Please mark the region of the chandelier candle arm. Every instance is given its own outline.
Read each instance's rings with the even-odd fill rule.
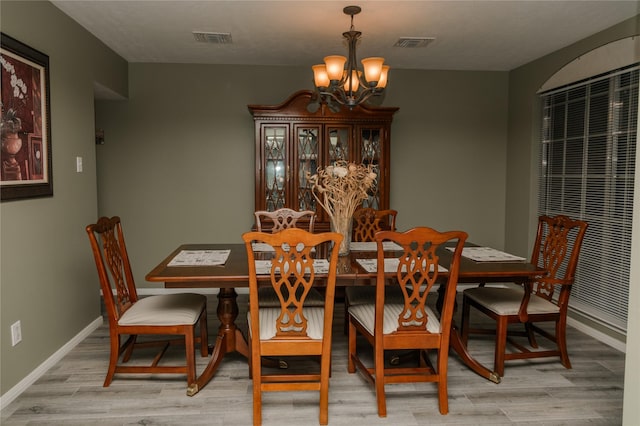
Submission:
[[[384,57],[370,57],[362,60],[362,70],[358,68],[358,63],[356,57],[356,47],[362,33],[354,30],[353,17],[361,11],[360,6],[347,6],[342,11],[351,17],[351,24],[350,31],[344,32],[343,37],[348,41],[348,57],[337,55],[332,55],[324,57],[324,63],[312,66],[315,87],[318,92],[321,102],[328,103],[335,101],[350,108],[362,103],[374,95],[380,95],[386,87],[388,79],[389,66],[384,65]]]

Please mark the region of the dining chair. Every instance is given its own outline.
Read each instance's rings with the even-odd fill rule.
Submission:
[[[272,211],[255,211],[254,213],[257,232],[262,232],[269,230],[273,233],[292,227],[304,229],[310,232],[314,232],[314,226],[316,215],[314,211],[308,210],[298,211],[288,208],[282,208]]]
[[[396,230],[396,223],[397,211],[391,209],[379,210],[367,207],[358,209],[354,212],[353,219],[352,240],[359,242],[371,242],[375,241],[375,233],[382,230]]]
[[[571,368],[566,341],[566,326],[570,292],[574,281],[581,247],[588,224],[580,220],[574,220],[564,214],[553,217],[544,215],[539,217],[536,237],[530,262],[544,269],[548,272],[523,286],[502,288],[494,287],[480,287],[464,290],[463,295],[461,330],[462,341],[466,346],[470,334],[495,334],[494,370],[501,378],[504,374],[504,363],[509,360],[559,356],[562,364],[567,368]],[[496,329],[470,328],[470,310],[471,306],[488,316],[496,322]],[[534,332],[555,343],[555,349],[539,349]],[[551,322],[555,323],[555,333],[541,328],[534,323]],[[519,323],[524,325],[524,331],[508,330],[510,324]],[[513,338],[515,336],[526,336],[530,347],[525,346]],[[507,341],[513,346],[514,352],[507,352]]]
[[[316,213],[310,210],[298,211],[288,208],[281,208],[274,211],[258,211],[254,212],[257,232],[266,232],[266,230],[272,233],[280,232],[285,229],[294,228],[304,229],[313,234]],[[259,289],[261,306],[280,306],[275,292],[271,289],[266,287]],[[307,297],[308,303],[312,303],[318,306],[324,306],[324,296],[321,292],[314,288]],[[287,368],[287,362],[280,360],[281,368]]]
[[[156,295],[139,298],[137,292],[125,243],[121,221],[118,216],[110,217],[100,217],[97,222],[86,227],[96,265],[105,306],[109,322],[110,348],[109,366],[103,386],[108,387],[117,373],[139,373],[146,374],[169,373],[186,375],[188,387],[195,386],[196,378],[195,353],[195,344],[199,343],[202,358],[208,356],[208,337],[206,307],[206,299],[204,295],[186,293]],[[160,365],[160,360],[171,345],[185,345],[186,362],[184,365]],[[151,362],[151,365],[127,364],[131,358],[135,348],[156,347],[160,347],[159,352]],[[147,340],[139,341],[138,336],[155,335],[155,340]],[[196,328],[199,323],[200,335],[196,337]],[[168,338],[173,335],[182,336],[179,338]]]
[[[319,281],[317,269],[323,267],[314,263],[314,255],[320,252],[320,245],[331,243],[338,246],[343,238],[341,234],[331,232],[314,234],[301,229],[289,228],[276,233],[249,232],[242,235],[248,255],[249,285],[249,311],[247,315],[249,325],[250,347],[250,367],[253,384],[253,424],[260,425],[262,416],[262,392],[273,391],[319,391],[320,399],[319,424],[328,424],[328,392],[331,362],[331,342],[338,250],[332,250],[328,262],[323,271],[324,306],[307,306],[306,299],[310,291]],[[262,367],[262,357],[281,357],[285,356],[303,357],[320,356],[319,374],[317,365],[311,370],[282,374],[279,369],[273,373]],[[256,258],[252,243],[257,241],[271,245],[275,250],[268,269],[268,275],[262,275],[259,282]],[[279,300],[278,307],[264,307],[260,302],[259,284],[273,289]]]
[[[352,241],[357,242],[375,242],[375,235],[378,231],[387,230],[396,231],[396,223],[397,211],[390,209],[379,210],[372,208],[359,208],[354,212],[353,219]],[[348,334],[348,310],[349,306],[365,303],[372,303],[375,299],[375,285],[363,286],[347,286],[344,291],[344,333]],[[390,285],[387,289],[387,299],[393,297],[397,300],[403,298],[397,288]]]
[[[461,231],[439,232],[431,228],[417,227],[403,233],[392,231],[379,231],[375,237],[378,248],[377,255],[376,290],[375,302],[349,306],[348,359],[348,373],[355,373],[358,369],[375,389],[379,417],[387,417],[385,389],[386,384],[416,382],[436,382],[438,388],[439,410],[441,414],[448,414],[447,371],[449,344],[461,253],[467,234]],[[385,365],[384,351],[408,349],[419,350],[417,365],[405,366]],[[390,271],[385,271],[385,256],[382,247],[384,241],[391,241],[403,247],[403,254],[398,258],[397,263]],[[433,308],[438,293],[430,291],[437,281],[444,287],[444,301],[440,317]],[[385,287],[389,285],[397,285],[403,296],[402,302],[386,301]],[[450,264],[439,266],[439,253],[446,243],[454,244]],[[373,352],[373,363],[364,358],[372,352],[357,347],[357,336],[363,336]],[[436,362],[434,367],[427,350],[436,350]],[[388,280],[389,273],[396,279]]]

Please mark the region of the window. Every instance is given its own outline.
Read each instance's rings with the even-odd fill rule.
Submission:
[[[626,331],[628,299],[636,146],[639,66],[636,65],[542,94],[542,135],[540,152],[539,213],[549,215],[564,214],[587,221],[589,225],[583,244],[570,304],[571,309],[578,311],[622,331]]]

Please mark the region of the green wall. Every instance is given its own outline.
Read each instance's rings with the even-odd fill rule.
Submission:
[[[129,253],[134,260],[134,273],[139,286],[159,287],[144,282],[144,275],[175,247],[184,242],[241,242],[241,234],[252,226],[254,206],[254,126],[247,104],[280,103],[296,90],[309,89],[311,72],[308,68],[166,64],[129,64],[129,100],[97,102],[97,125],[105,131],[105,144],[97,147],[99,212],[105,215],[120,215],[124,223]],[[394,70],[385,104],[400,107],[392,126],[391,164],[391,207],[399,210],[398,225],[401,229],[427,224],[439,229],[465,229],[475,242],[502,247],[504,240],[504,223],[506,155],[507,73]],[[491,205],[490,209],[475,209],[479,205]]]
[[[51,126],[52,163],[54,190],[54,197],[0,203],[1,250],[0,255],[0,390],[3,395],[91,323],[100,317],[100,303],[97,277],[84,227],[95,219],[98,211],[95,162],[93,85],[96,82],[127,95],[127,63],[48,2],[3,2],[0,24],[3,32],[48,55],[50,64]],[[10,327],[17,320],[21,320],[23,341],[14,347],[11,346]],[[84,173],[75,172],[76,155],[84,158]]]

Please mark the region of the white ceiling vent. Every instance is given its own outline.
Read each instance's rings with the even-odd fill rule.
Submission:
[[[193,31],[193,35],[196,41],[200,42],[216,44],[232,44],[232,38],[230,33],[207,32]]]
[[[414,48],[425,47],[436,39],[433,37],[400,37],[393,47],[408,48]]]

